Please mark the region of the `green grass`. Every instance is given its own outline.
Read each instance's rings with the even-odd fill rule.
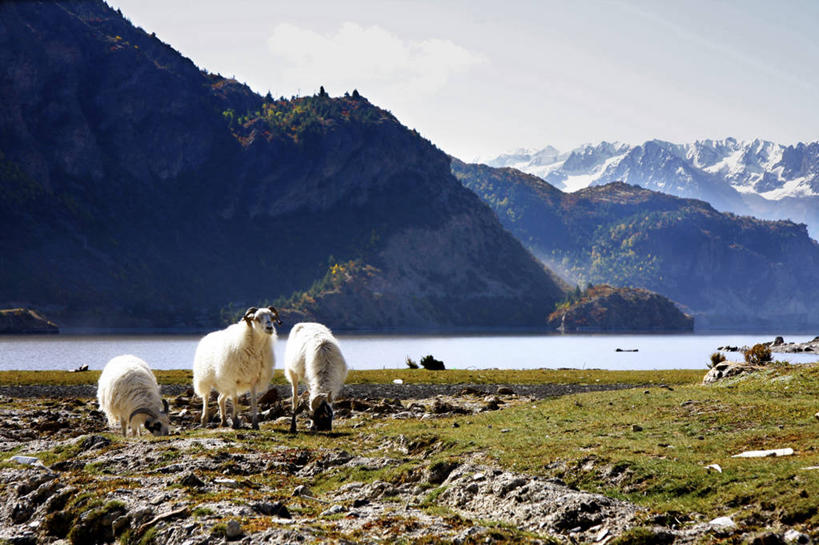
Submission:
[[[819,465],[819,425],[814,417],[819,397],[819,366],[788,367],[780,365],[755,377],[718,386],[683,385],[672,388],[642,388],[568,396],[457,419],[399,422],[379,430],[385,437],[430,435],[453,446],[445,454],[482,454],[491,462],[518,471],[559,478],[579,488],[629,500],[660,512],[702,513],[709,517],[732,514],[736,520],[751,520],[755,516],[815,524],[819,523],[815,502],[819,489],[819,470],[806,470],[802,468]],[[739,459],[730,457],[744,450],[793,447],[797,455],[783,458]],[[723,473],[708,471],[705,466],[716,463],[722,467]]]
[[[618,371],[596,370],[553,370],[547,369],[525,370],[453,370],[437,371],[402,369],[380,370],[351,370],[347,380],[347,384],[387,384],[398,378],[407,384],[530,384],[546,383],[573,384],[692,384],[700,382],[705,370]],[[55,385],[96,384],[101,371],[91,371],[76,373],[65,371],[0,371],[0,386],[45,384]],[[192,370],[156,370],[155,374],[160,384],[192,384]],[[276,369],[272,384],[282,385],[287,383],[281,370]]]

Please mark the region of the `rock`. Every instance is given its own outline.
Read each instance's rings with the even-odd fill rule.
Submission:
[[[353,501],[353,507],[355,508],[359,508],[367,505],[371,502],[369,500],[361,498],[358,498]]]
[[[722,473],[722,469],[720,465],[718,464],[711,464],[706,466],[706,469],[715,471],[719,473]]]
[[[515,391],[511,388],[507,386],[499,386],[497,390],[497,394],[500,395],[514,395]]]
[[[338,514],[348,511],[345,507],[339,504],[336,504],[321,513],[320,516],[324,517]]]
[[[766,531],[752,537],[751,539],[745,541],[751,545],[784,545],[785,543],[782,535],[771,531]]]
[[[231,541],[239,539],[243,534],[243,532],[240,523],[236,520],[229,520],[226,526],[225,535],[226,539]]]
[[[779,346],[783,344],[784,344],[784,340],[782,336],[777,336],[774,341],[773,340],[772,346]]]
[[[34,510],[34,506],[27,499],[22,499],[16,503],[12,509],[11,515],[10,517],[12,522],[16,524],[21,524],[29,520],[33,514]]]
[[[272,387],[271,387],[262,395],[258,398],[257,402],[260,407],[264,407],[266,408],[273,404],[281,401],[281,398],[277,389]]]
[[[313,493],[310,489],[303,485],[298,485],[293,491],[292,495],[295,497],[301,497],[305,496],[309,497],[313,497]]]
[[[722,529],[732,529],[736,528],[736,524],[730,517],[725,516],[719,517],[712,520],[708,523],[711,527]]]
[[[16,535],[4,541],[10,545],[37,545],[37,536],[30,532],[26,531],[26,532]]]
[[[91,435],[84,437],[80,443],[81,448],[86,451],[105,447],[111,445],[111,440],[103,436],[99,435]]]
[[[793,544],[806,545],[812,542],[810,538],[807,534],[805,534],[792,529],[785,531],[784,538],[785,543],[789,544]]]
[[[643,427],[637,424],[633,424],[632,427],[632,431],[634,432],[638,432],[643,431]]]
[[[256,512],[263,515],[276,517],[286,519],[291,519],[292,517],[289,511],[282,503],[277,501],[272,503],[268,502],[258,502],[251,505],[251,508]]]
[[[205,486],[205,483],[197,476],[193,472],[189,472],[182,477],[179,482],[182,486],[196,488],[201,488]]]
[[[427,481],[431,484],[440,484],[444,482],[449,475],[459,464],[453,461],[440,461],[432,464],[427,468],[426,477]]]

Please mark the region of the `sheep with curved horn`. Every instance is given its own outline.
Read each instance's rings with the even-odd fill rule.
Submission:
[[[238,396],[249,391],[252,411],[252,427],[258,430],[257,395],[267,390],[271,381],[275,363],[273,345],[277,338],[275,326],[282,324],[276,309],[271,306],[266,308],[250,307],[238,322],[218,331],[212,332],[201,339],[195,352],[193,368],[193,382],[195,393],[203,399],[201,426],[206,426],[208,419],[208,396],[214,387],[219,393],[218,402],[222,427],[226,425],[226,401],[229,396],[232,401],[232,427],[239,428],[240,422],[237,416]]]
[[[119,424],[123,436],[127,436],[129,431],[131,435],[140,435],[142,426],[154,435],[168,435],[169,424],[168,409],[168,401],[162,398],[159,386],[153,373],[146,362],[134,355],[122,355],[109,360],[99,377],[97,396],[100,408],[106,415],[111,428]]]

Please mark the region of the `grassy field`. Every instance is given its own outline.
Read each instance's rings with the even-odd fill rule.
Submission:
[[[373,370],[351,371],[346,382],[352,384],[384,384],[400,378],[404,383],[439,384],[529,384],[546,383],[569,384],[660,384],[674,385],[698,383],[705,371],[697,370],[625,371],[586,370],[549,370],[545,369],[531,370],[453,370],[439,371],[396,369],[392,370]],[[65,371],[0,371],[0,386],[43,384],[52,385],[96,384],[101,371],[91,371],[76,373]],[[154,371],[160,384],[188,384],[192,382],[192,370],[158,370]],[[287,384],[281,369],[274,371],[273,384]]]
[[[727,516],[748,528],[791,527],[819,535],[819,426],[819,364],[795,366],[774,363],[762,372],[710,386],[700,385],[704,371],[619,372],[594,370],[576,371],[440,371],[408,370],[351,372],[349,383],[390,382],[398,377],[406,382],[517,384],[541,382],[572,383],[615,383],[640,385],[632,389],[587,393],[517,404],[499,411],[424,420],[382,420],[368,425],[366,418],[345,420],[330,434],[285,435],[283,430],[270,429],[254,435],[225,431],[225,435],[236,438],[236,451],[266,449],[287,441],[287,446],[305,450],[338,449],[365,456],[375,451],[392,452],[402,462],[380,470],[351,474],[342,473],[308,483],[315,491],[331,490],[350,480],[402,482],[409,475],[442,461],[471,459],[529,474],[556,477],[577,488],[628,500],[648,508],[647,523],[651,520],[691,522]],[[0,384],[67,383],[93,383],[99,373],[1,372]],[[732,458],[742,451],[791,447],[796,453],[788,457]],[[161,383],[190,382],[190,371],[159,371]],[[393,445],[417,445],[402,456]],[[208,432],[188,430],[191,436]],[[722,472],[707,467],[716,463]],[[283,382],[278,371],[275,382]]]

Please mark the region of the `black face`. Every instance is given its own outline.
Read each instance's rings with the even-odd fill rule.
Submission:
[[[146,419],[144,424],[146,429],[154,435],[160,434],[162,427],[162,423],[158,420]]]
[[[333,411],[330,405],[324,400],[314,412],[312,416],[313,429],[317,431],[331,431],[332,427]]]

